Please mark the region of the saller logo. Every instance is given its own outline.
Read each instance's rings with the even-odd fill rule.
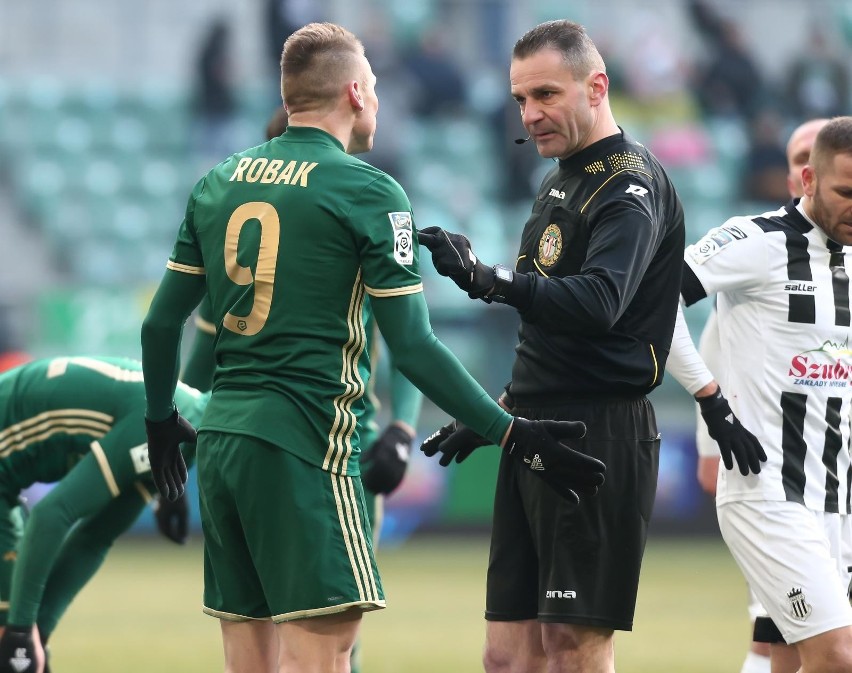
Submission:
[[[576,592],[572,590],[546,590],[546,598],[572,599],[576,598]]]

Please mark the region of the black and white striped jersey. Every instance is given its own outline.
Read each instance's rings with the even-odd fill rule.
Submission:
[[[825,232],[806,217],[798,202],[791,202],[784,208],[757,216],[733,217],[686,249],[682,293],[687,305],[716,292],[724,371],[728,372],[724,392],[739,420],[759,438],[769,457],[760,474],[743,477],[737,470],[721,470],[716,503],[737,500],[782,500],[798,502],[816,511],[850,513],[850,402],[852,398],[852,352],[850,348],[850,246],[844,247],[827,238]]]

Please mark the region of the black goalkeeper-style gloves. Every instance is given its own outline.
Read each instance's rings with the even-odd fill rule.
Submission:
[[[579,503],[580,496],[593,496],[604,482],[606,467],[601,461],[575,450],[560,442],[561,439],[579,438],[585,436],[586,428],[585,423],[573,421],[531,420],[516,417],[503,448],[526,469],[542,479],[562,497],[574,503]],[[436,432],[423,443],[421,449],[428,457],[442,452],[439,463],[445,467],[453,461],[462,462],[478,447],[492,443],[458,422],[454,421]]]
[[[426,456],[431,457],[439,452],[442,454],[438,464],[446,467],[454,460],[458,463],[463,462],[475,449],[492,443],[458,421],[454,420],[452,422],[442,427],[423,442],[420,449]]]
[[[470,241],[463,235],[447,232],[439,227],[428,227],[418,232],[419,243],[431,251],[433,264],[440,275],[449,277],[472,298],[490,301],[486,296],[495,286],[495,272],[493,268],[482,263],[472,252]]]
[[[145,419],[148,447],[148,453],[153,479],[162,497],[174,501],[183,494],[187,476],[187,468],[179,446],[183,442],[194,443],[196,439],[196,431],[188,421],[175,409],[170,417],[162,421],[155,422]]]
[[[155,512],[155,517],[158,529],[163,536],[177,544],[183,544],[187,541],[189,513],[187,495],[184,491],[176,500],[171,501],[161,495],[157,500]]]
[[[0,673],[34,673],[37,669],[38,665],[32,631],[32,627],[19,627],[7,625],[0,641]]]
[[[715,393],[707,397],[696,398],[703,418],[707,426],[709,435],[718,443],[723,463],[728,470],[733,469],[735,458],[741,474],[745,476],[751,472],[757,475],[761,470],[761,463],[767,460],[766,454],[758,439],[742,425],[733,412],[727,400],[719,387]]]
[[[361,459],[361,476],[364,487],[372,493],[381,494],[390,494],[399,486],[404,476],[409,461],[412,437],[407,431],[398,425],[392,423],[384,431],[364,453]]]

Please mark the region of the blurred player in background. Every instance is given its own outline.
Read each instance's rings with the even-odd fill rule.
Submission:
[[[802,170],[807,163],[813,143],[819,130],[827,123],[829,119],[814,119],[799,125],[792,133],[787,143],[786,152],[788,166],[787,185],[791,198],[801,198],[804,194],[802,182]],[[709,436],[706,424],[699,419],[696,425],[696,444],[698,451],[698,461],[697,478],[703,490],[715,497],[720,461],[719,445]],[[721,349],[717,315],[715,307],[709,315],[699,341],[699,352],[708,368],[722,388],[727,388],[726,382],[727,374]],[[740,673],[770,673],[770,644],[753,640],[750,646]],[[767,613],[749,588],[749,613],[752,624]],[[700,389],[709,382],[699,379],[686,387],[691,394],[701,394]]]
[[[176,446],[195,432],[177,410],[174,392],[183,324],[207,293],[218,332],[215,347],[216,368],[211,400],[200,425],[197,471],[205,549],[204,612],[219,618],[228,673],[317,672],[347,671],[362,612],[385,607],[359,475],[358,421],[361,416],[369,366],[365,356],[364,312],[367,298],[398,368],[444,410],[463,420],[567,498],[594,494],[603,481],[604,465],[558,442],[584,433],[583,423],[530,421],[512,417],[498,406],[433,335],[422,291],[411,206],[402,188],[388,175],[349,155],[371,150],[378,108],[374,76],[359,39],[335,24],[309,24],[286,39],[282,56],[282,92],[290,117],[285,134],[228,158],[203,177],[193,190],[167,270],[142,326],[142,347],[147,397],[146,424],[151,468],[160,493],[172,499],[182,491],[187,469]]]
[[[6,626],[0,644],[0,673],[38,673],[43,659],[43,648],[70,602],[98,570],[115,539],[134,523],[155,492],[148,461],[143,424],[145,399],[140,362],[117,358],[62,357],[28,363],[0,375],[0,623]],[[166,501],[157,512],[158,528],[177,544],[186,541],[187,511]],[[189,418],[198,421],[210,396],[180,384],[176,394]],[[18,498],[21,491],[36,482],[57,483],[24,518]],[[186,458],[192,460],[195,446],[185,446]]]
[[[359,421],[359,441],[366,448],[361,458],[361,474],[368,516],[373,532],[374,545],[378,543],[381,531],[384,496],[393,492],[402,482],[410,456],[411,445],[416,433],[416,425],[422,402],[422,394],[391,362],[390,378],[391,421],[380,434],[376,418],[380,403],[373,391],[374,377],[369,373],[363,377],[371,381],[364,399],[364,411]],[[210,390],[215,366],[214,351],[216,329],[209,300],[205,297],[199,307],[195,322],[197,333],[181,379],[186,383],[201,390]],[[380,347],[378,329],[374,316],[367,302],[364,313],[366,343],[364,348],[370,355],[369,366],[375,371],[378,361]],[[267,125],[266,138],[270,141],[286,131],[288,119],[286,109],[281,105],[274,112]],[[356,643],[352,657],[352,673],[360,671],[360,652]]]
[[[852,392],[847,374],[850,313],[847,256],[852,240],[852,117],[813,122],[793,135],[790,145],[790,191],[799,189],[797,176],[801,176],[803,196],[775,212],[730,219],[687,250],[683,296],[688,305],[712,293],[718,293],[718,345],[711,349],[737,412],[766,449],[735,470],[722,450],[727,470],[718,472],[716,503],[722,535],[768,617],[756,616],[755,638],[764,642],[795,644],[795,648],[771,647],[772,672],[797,671],[800,658],[805,672],[852,671],[852,614],[847,593],[852,568],[849,481],[849,418]],[[672,346],[672,373],[684,363],[692,363],[687,390],[700,385],[702,363],[681,321]],[[708,416],[727,420],[732,407],[717,403],[719,386],[706,368],[701,377],[712,380],[695,394],[712,438],[720,440]],[[794,167],[805,153],[798,141],[819,126],[809,160],[800,173]],[[762,470],[756,456],[767,462]]]

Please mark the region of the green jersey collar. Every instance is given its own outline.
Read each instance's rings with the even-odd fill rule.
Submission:
[[[285,138],[287,141],[304,142],[321,142],[325,144],[335,146],[342,151],[345,151],[342,143],[335,137],[323,130],[315,127],[305,126],[289,126],[281,137]]]

